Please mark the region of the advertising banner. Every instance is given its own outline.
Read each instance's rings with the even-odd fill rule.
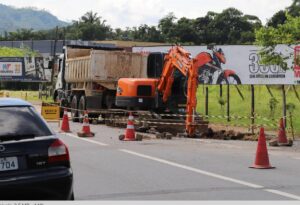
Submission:
[[[49,81],[49,76],[51,76],[51,71],[50,69],[46,69],[44,65],[44,61],[43,57],[0,57],[0,81],[11,82],[9,81],[31,82],[40,82]]]
[[[291,69],[286,71],[276,65],[265,66],[260,63],[260,59],[259,52],[260,48],[256,46],[233,45],[226,46],[216,46],[212,49],[205,46],[182,46],[191,53],[191,57],[195,57],[198,53],[205,52],[210,53],[213,60],[212,61],[209,66],[205,66],[199,69],[199,82],[205,84],[219,84],[224,83],[235,84],[258,85],[291,85],[300,84],[300,69],[295,71]],[[275,51],[289,57],[288,63],[289,67],[293,67],[293,55],[289,55],[294,53],[294,48],[286,45],[278,45]],[[132,52],[140,52],[144,53],[151,52],[163,52],[167,53],[171,46],[163,46],[161,47],[134,47]],[[225,56],[226,60],[224,63],[217,60],[216,52],[220,52]]]
[[[23,75],[22,72],[22,62],[0,62],[0,76],[19,76],[19,77]]]

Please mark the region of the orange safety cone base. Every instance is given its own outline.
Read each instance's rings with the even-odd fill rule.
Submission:
[[[59,133],[73,133],[69,130],[65,130],[67,131],[61,130],[60,129]]]
[[[85,138],[90,138],[95,136],[95,133],[90,132],[90,133],[79,132],[77,133],[78,137]]]
[[[270,166],[272,165],[264,166],[258,165],[254,165],[248,168],[257,169],[274,169],[277,167]]]
[[[290,143],[279,143],[278,141],[278,146],[288,146],[286,147],[291,146]]]
[[[123,141],[138,141],[134,138],[124,138]]]

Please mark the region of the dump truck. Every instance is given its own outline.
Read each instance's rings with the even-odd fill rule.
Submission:
[[[140,53],[127,52],[120,48],[115,47],[93,46],[66,46],[64,49],[64,53],[59,58],[58,63],[59,65],[58,72],[54,94],[54,101],[58,102],[63,107],[70,109],[73,121],[79,121],[83,119],[84,114],[83,110],[87,110],[90,116],[96,117],[105,109],[111,109],[115,108],[115,99],[117,87],[117,83],[120,78],[147,78],[147,56]]]

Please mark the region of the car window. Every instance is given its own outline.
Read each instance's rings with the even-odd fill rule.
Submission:
[[[36,137],[48,136],[52,135],[52,133],[48,127],[32,107],[0,107],[0,136],[23,135],[33,135]]]

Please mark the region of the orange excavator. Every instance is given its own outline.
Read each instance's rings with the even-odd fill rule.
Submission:
[[[124,78],[119,80],[118,84],[116,100],[116,105],[120,107],[125,107],[129,109],[136,108],[143,108],[148,110],[155,109],[159,109],[168,102],[169,99],[172,94],[172,87],[174,83],[174,76],[178,75],[178,71],[184,77],[187,84],[185,88],[186,92],[186,102],[185,106],[186,118],[186,133],[188,137],[194,137],[196,132],[195,116],[196,112],[197,100],[196,96],[198,84],[198,70],[204,65],[213,60],[212,59],[211,55],[205,52],[200,53],[194,58],[190,58],[190,53],[179,46],[173,46],[165,56],[162,72],[159,78],[147,78],[143,79],[133,78]],[[160,104],[161,100],[163,104]]]

